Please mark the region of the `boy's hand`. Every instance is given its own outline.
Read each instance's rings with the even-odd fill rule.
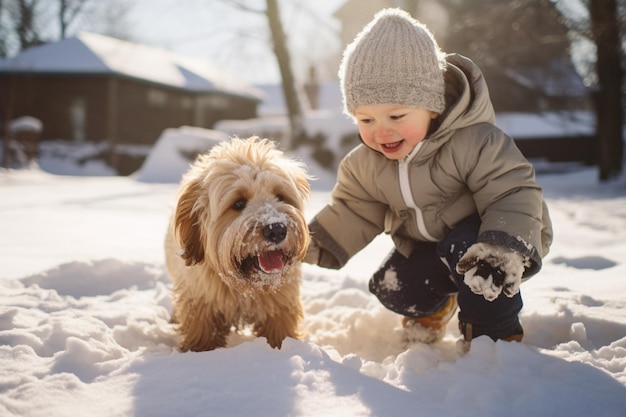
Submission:
[[[311,239],[305,256],[303,260],[303,262],[316,265],[318,264],[320,255],[320,249],[319,247],[313,239]]]
[[[494,301],[503,291],[507,297],[512,297],[518,293],[525,266],[524,258],[518,253],[505,247],[482,242],[472,245],[456,266],[457,273],[464,274],[464,283],[469,286],[473,293],[481,295],[488,301]]]

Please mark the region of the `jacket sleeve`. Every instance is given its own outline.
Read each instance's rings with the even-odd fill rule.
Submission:
[[[375,200],[363,185],[370,180],[364,180],[363,175],[371,175],[371,170],[360,169],[350,154],[341,162],[338,172],[337,183],[332,193],[332,202],[321,210],[312,220],[309,225],[311,237],[319,249],[318,265],[323,267],[336,269],[340,268],[354,255],[362,249],[384,230],[384,220],[387,209],[386,205]]]
[[[460,168],[467,184],[473,194],[475,203],[482,220],[478,241],[496,244],[508,247],[518,252],[530,261],[523,275],[525,278],[533,275],[541,269],[542,258],[547,252],[551,240],[552,232],[546,207],[543,199],[542,190],[536,182],[533,166],[521,153],[511,138],[495,127],[486,136],[476,138],[476,142],[470,143]]]

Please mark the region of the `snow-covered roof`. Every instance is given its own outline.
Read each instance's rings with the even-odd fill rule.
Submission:
[[[557,97],[561,96],[568,97],[587,97],[589,92],[582,78],[577,72],[572,62],[566,59],[556,59],[549,62],[548,65],[541,67],[532,67],[512,69],[510,68],[505,70],[505,74],[511,79],[520,85],[529,89],[538,90],[542,91],[549,96]]]
[[[504,112],[496,114],[496,123],[498,127],[515,139],[538,138],[570,137],[583,136],[593,136],[595,129],[595,116],[592,112],[584,111],[565,111],[561,112],[540,112],[536,113]]]
[[[93,33],[81,32],[77,36],[30,48],[11,58],[0,60],[0,72],[56,73],[63,74],[117,74],[199,93],[216,91],[245,96],[261,100],[263,93],[252,86],[236,81],[229,75],[218,70],[206,61],[180,56],[158,48],[129,42]]]

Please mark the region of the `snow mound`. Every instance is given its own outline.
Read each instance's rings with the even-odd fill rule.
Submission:
[[[137,181],[151,183],[178,183],[198,154],[207,151],[215,145],[228,139],[228,135],[219,131],[187,126],[183,126],[179,128],[167,128],[158,139],[152,150],[141,167],[134,175]]]
[[[177,338],[170,320],[169,280],[160,266],[105,260],[99,262],[66,264],[38,275],[18,280],[0,280],[0,305],[5,306],[0,315],[0,366],[4,371],[1,381],[0,409],[9,410],[18,415],[163,416],[195,414],[201,410],[221,410],[221,415],[296,416],[413,416],[418,409],[423,415],[470,416],[520,415],[619,416],[626,405],[625,386],[586,360],[570,361],[527,345],[492,341],[484,336],[473,341],[471,352],[459,357],[453,336],[436,345],[399,346],[389,312],[375,306],[364,288],[339,288],[331,298],[326,290],[306,292],[308,341],[286,339],[281,350],[271,349],[265,339],[238,336],[231,338],[229,348],[206,352],[181,354],[175,349]],[[615,367],[624,366],[626,336],[599,351],[596,361],[613,361]],[[390,356],[376,359],[375,343],[386,345]],[[337,348],[358,353],[339,354],[335,348],[314,343],[333,339]],[[581,325],[573,327],[578,338],[584,338],[584,330]],[[322,279],[306,274],[304,280]],[[370,337],[376,342],[362,345]],[[623,364],[614,362],[619,355]]]
[[[160,268],[145,263],[127,263],[112,259],[84,262],[71,262],[60,265],[48,271],[21,279],[22,283],[27,286],[36,285],[43,289],[55,290],[59,295],[77,298],[86,297],[92,297],[100,295],[107,295],[119,290],[126,289],[146,290],[154,287],[157,280],[163,279],[163,273]]]

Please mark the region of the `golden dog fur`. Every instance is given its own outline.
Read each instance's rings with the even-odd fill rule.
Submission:
[[[271,347],[280,347],[284,337],[301,338],[300,323],[304,315],[300,299],[300,264],[306,252],[309,237],[303,207],[311,192],[303,164],[288,158],[269,140],[253,137],[246,139],[235,138],[216,146],[207,154],[200,155],[182,180],[177,205],[171,220],[166,239],[166,265],[173,282],[174,320],[181,338],[180,350],[204,351],[226,346],[228,336],[232,330],[251,324],[255,336],[266,337]]]

